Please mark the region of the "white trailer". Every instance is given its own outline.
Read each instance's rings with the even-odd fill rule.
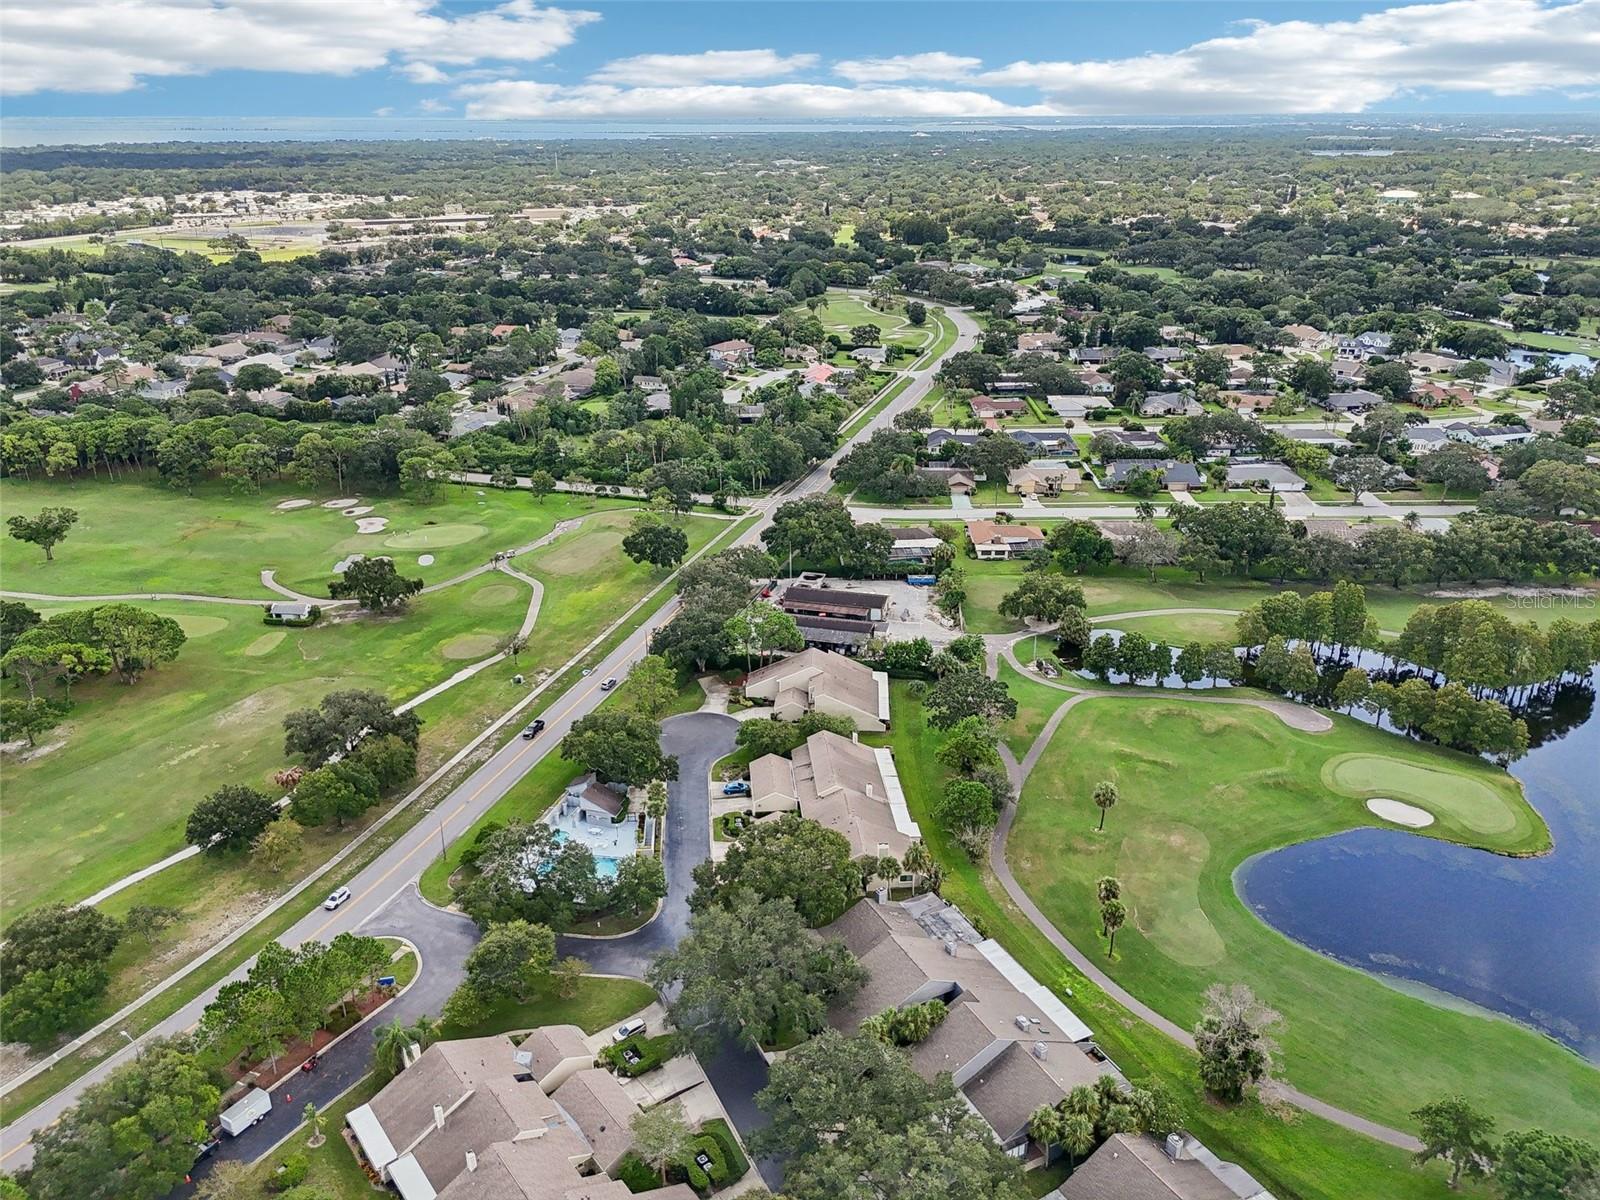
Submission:
[[[273,1106],[270,1093],[258,1088],[253,1088],[243,1097],[223,1112],[220,1118],[220,1128],[230,1136],[237,1136],[267,1116]]]

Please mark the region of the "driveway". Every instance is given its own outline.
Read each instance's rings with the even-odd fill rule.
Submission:
[[[672,717],[663,722],[662,748],[679,759],[679,780],[670,784],[664,862],[669,893],[658,916],[647,925],[630,934],[610,938],[558,937],[558,954],[574,954],[586,960],[594,972],[643,978],[651,959],[662,950],[675,946],[688,933],[688,898],[693,888],[692,869],[709,856],[710,822],[707,781],[712,764],[734,749],[738,722],[725,714],[698,712]]]

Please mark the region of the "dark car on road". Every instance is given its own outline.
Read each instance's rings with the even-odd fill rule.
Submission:
[[[521,737],[530,740],[543,731],[546,726],[546,722],[542,719],[536,719],[522,730]]]

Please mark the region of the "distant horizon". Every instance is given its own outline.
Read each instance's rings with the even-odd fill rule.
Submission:
[[[904,132],[1021,134],[1079,130],[1204,129],[1264,130],[1303,127],[1341,127],[1353,137],[1428,131],[1435,127],[1464,126],[1504,130],[1552,129],[1577,133],[1600,132],[1600,112],[1509,113],[1145,114],[1011,118],[819,117],[667,118],[473,118],[450,115],[169,115],[37,115],[0,118],[0,149],[17,150],[63,146],[140,145],[192,142],[385,140],[377,135],[392,131],[395,140],[563,140],[779,134]],[[97,129],[107,136],[85,141],[84,134]]]

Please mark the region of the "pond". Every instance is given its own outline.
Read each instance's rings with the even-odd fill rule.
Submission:
[[[1535,859],[1511,859],[1391,829],[1356,830],[1269,852],[1241,865],[1234,880],[1244,902],[1267,923],[1309,947],[1438,1002],[1486,1008],[1540,1030],[1600,1064],[1600,723],[1593,701],[1599,670],[1586,686],[1564,687],[1542,712],[1528,714],[1534,748],[1510,769],[1550,828],[1555,850]]]

